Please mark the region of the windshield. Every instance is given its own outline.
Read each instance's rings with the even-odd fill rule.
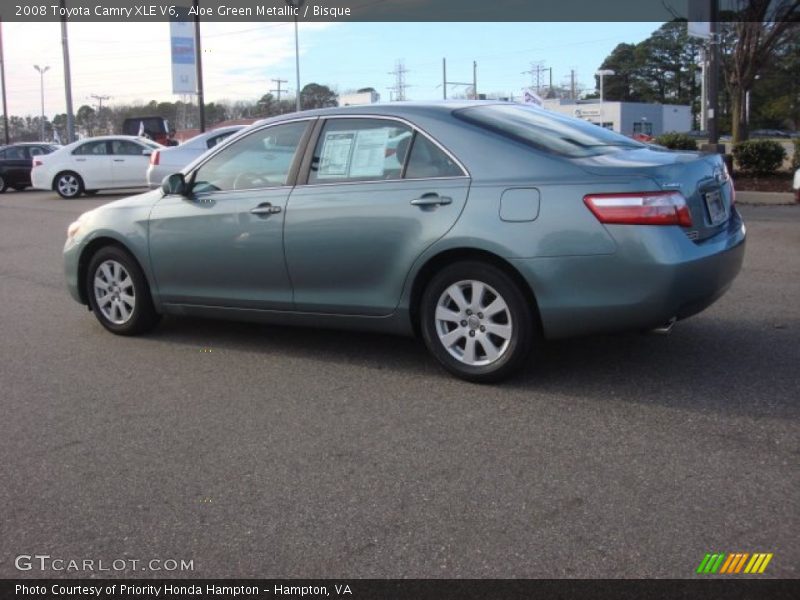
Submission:
[[[647,146],[594,124],[537,108],[521,105],[507,105],[486,105],[457,110],[453,113],[458,118],[490,130],[540,150],[573,158],[584,157],[607,153],[623,148],[641,148]]]

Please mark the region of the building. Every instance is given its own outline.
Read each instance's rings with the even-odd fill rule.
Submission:
[[[657,104],[628,102],[589,100],[547,99],[543,101],[545,109],[589,121],[625,135],[641,134],[656,136],[668,132],[687,132],[692,130],[693,119],[690,105]]]
[[[354,93],[342,94],[339,98],[339,106],[347,106],[379,103],[380,99],[380,94],[373,90],[368,91]]]

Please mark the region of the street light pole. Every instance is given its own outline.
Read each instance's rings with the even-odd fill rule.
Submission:
[[[600,80],[600,123],[601,127],[604,127],[604,76],[611,76],[615,75],[615,71],[608,69],[600,69],[596,73]]]
[[[40,84],[41,106],[40,129],[40,141],[44,141],[45,132],[44,123],[45,110],[44,107],[44,88],[43,79],[45,72],[49,71],[49,66],[40,67],[39,65],[34,65],[34,68],[39,72],[40,76]]]
[[[287,4],[294,9],[295,41],[296,65],[296,110],[297,112],[301,111],[301,97],[300,74],[299,51],[299,25],[298,27],[299,11],[300,7],[304,4],[305,0],[285,0]]]

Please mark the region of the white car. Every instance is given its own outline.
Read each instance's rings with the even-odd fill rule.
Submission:
[[[246,127],[246,125],[234,125],[211,130],[198,135],[177,146],[161,148],[154,152],[150,158],[150,163],[147,172],[148,187],[153,188],[160,186],[164,178],[169,175],[178,172],[198,157],[224,140]]]
[[[91,195],[100,190],[146,187],[147,183],[146,175],[150,155],[155,151],[163,148],[160,144],[141,137],[120,135],[86,138],[67,145],[50,154],[34,157],[31,174],[32,187],[37,189],[56,190],[61,197],[69,199],[78,197],[83,193]]]
[[[800,203],[800,168],[798,168],[794,175],[793,183],[793,187],[795,194],[795,200]]]

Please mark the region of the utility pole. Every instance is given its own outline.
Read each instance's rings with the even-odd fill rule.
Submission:
[[[389,73],[390,74],[395,76],[395,86],[392,88],[395,92],[395,101],[406,101],[405,91],[408,86],[405,81],[405,76],[408,71],[401,60],[398,60],[396,64],[395,70]]]
[[[4,135],[5,143],[7,146],[10,142],[9,133],[9,126],[7,110],[7,98],[6,94],[5,71],[3,50],[2,27],[2,21],[0,18],[0,85],[2,85],[2,97],[3,113]]]
[[[477,87],[477,62],[473,60],[473,99],[478,101],[479,97]]]
[[[575,70],[571,68],[570,81],[570,100],[576,100],[576,87]]]
[[[446,100],[447,98],[447,83],[446,62],[446,58],[442,58],[443,70],[443,81],[442,85],[443,93],[443,99]]]
[[[199,116],[200,124],[199,128],[201,133],[205,131],[205,116],[204,97],[201,44],[199,14],[195,15],[195,56],[197,79],[197,98],[199,110]],[[193,0],[195,11],[198,14],[199,0]]]
[[[67,130],[66,132],[68,144],[75,140],[75,131],[71,84],[71,75],[67,26],[66,15],[61,18],[61,26],[62,48],[65,86],[66,113],[67,117]],[[60,5],[62,14],[66,14],[65,5],[65,0],[60,0]]]
[[[706,151],[724,154],[724,146],[719,145],[718,94],[720,58],[719,53],[720,40],[719,29],[719,0],[710,0],[710,50],[707,92],[708,96],[707,121],[709,141]]]
[[[293,9],[294,15],[295,43],[296,82],[296,111],[299,112],[302,110],[301,99],[300,69],[299,52],[299,26],[298,24],[300,7],[304,4],[305,0],[285,0],[287,5]]]
[[[281,93],[286,90],[281,89],[281,83],[288,83],[288,80],[278,79],[270,79],[273,83],[277,84],[277,89],[271,89],[270,92],[273,93],[273,92],[277,94],[277,100],[279,107],[279,111],[280,109]]]
[[[107,100],[111,98],[111,96],[94,94],[91,94],[89,97],[94,99],[98,101],[98,107],[97,111],[99,115],[102,109],[102,104],[104,100]]]
[[[39,72],[40,76],[41,111],[40,122],[40,141],[44,142],[45,136],[45,129],[44,124],[45,118],[44,95],[44,74],[51,68],[48,66],[41,67],[38,65],[34,65],[34,69]]]

